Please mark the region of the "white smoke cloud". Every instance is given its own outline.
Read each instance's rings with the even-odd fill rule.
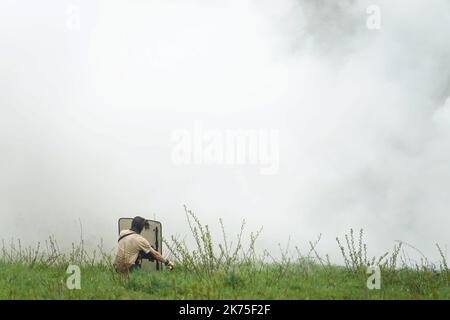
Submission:
[[[216,225],[221,216],[235,234],[243,218],[251,230],[264,226],[261,245],[273,250],[291,236],[293,242],[303,244],[323,232],[321,251],[338,254],[334,238],[352,228],[364,227],[370,238],[370,247],[378,252],[390,247],[396,239],[408,241],[434,256],[434,242],[448,244],[449,201],[445,191],[449,188],[450,84],[448,31],[450,27],[450,6],[446,0],[422,1],[259,1],[47,1],[3,1],[0,7],[0,109],[0,201],[1,233],[3,238],[19,237],[33,242],[51,234],[68,241],[77,240],[79,219],[83,224],[83,233],[89,243],[94,244],[101,238],[114,246],[117,218],[139,214],[163,221],[165,234],[187,234],[182,205],[187,203],[207,224]],[[171,132],[180,129],[191,129],[197,119],[213,129],[275,129],[280,131],[280,164],[277,176],[263,176],[253,166],[174,166],[171,162]],[[379,5],[381,12],[381,29],[373,32],[366,27],[368,5]],[[79,29],[68,28],[67,21],[79,11]],[[78,6],[79,10],[66,10],[70,6]]]

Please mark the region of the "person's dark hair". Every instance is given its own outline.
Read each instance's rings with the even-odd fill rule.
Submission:
[[[137,216],[132,220],[131,228],[130,229],[135,232],[139,234],[140,234],[146,225],[147,224],[145,219],[143,217]]]

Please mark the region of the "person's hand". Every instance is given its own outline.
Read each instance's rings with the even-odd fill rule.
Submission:
[[[173,270],[174,266],[174,263],[172,261],[168,260],[166,260],[165,264],[169,270]]]

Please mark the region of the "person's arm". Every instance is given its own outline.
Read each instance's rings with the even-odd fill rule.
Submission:
[[[140,249],[144,251],[146,254],[150,254],[153,257],[158,261],[165,264],[168,268],[172,270],[174,265],[170,260],[166,259],[156,250],[152,247],[146,239],[142,237],[141,241],[140,242]]]

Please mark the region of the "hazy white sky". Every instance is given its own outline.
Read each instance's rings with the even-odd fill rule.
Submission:
[[[32,243],[53,234],[67,243],[78,238],[78,219],[83,223],[84,238],[93,245],[101,238],[114,246],[118,217],[139,215],[162,220],[165,234],[188,234],[182,206],[186,204],[216,231],[221,216],[232,234],[237,233],[243,218],[251,231],[264,226],[260,246],[275,250],[279,243],[291,242],[305,248],[308,241],[323,233],[320,251],[338,255],[335,236],[342,236],[350,227],[366,229],[374,254],[390,248],[396,239],[409,242],[434,256],[434,243],[449,244],[450,165],[450,3],[445,0],[350,1],[284,0],[113,1],[109,0],[49,1],[1,0],[0,9],[0,238],[20,237]],[[279,169],[276,175],[261,175],[259,166],[175,165],[171,160],[174,130],[192,130],[196,120],[209,129],[277,130],[279,134]],[[381,30],[368,30],[366,7],[374,4],[381,9]]]

